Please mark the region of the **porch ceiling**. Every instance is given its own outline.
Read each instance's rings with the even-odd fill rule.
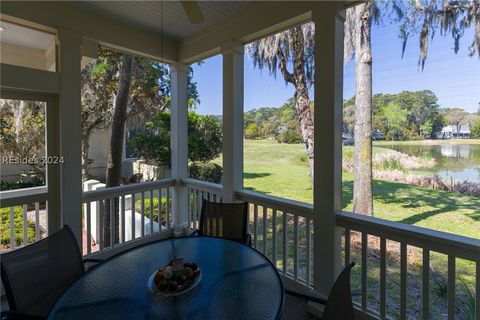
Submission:
[[[200,23],[194,24],[190,22],[180,2],[175,1],[89,1],[73,2],[73,5],[96,14],[143,30],[161,35],[163,30],[163,35],[173,40],[179,40],[190,36],[229,17],[234,15],[254,3],[254,1],[197,1],[200,7],[204,16],[204,20]]]

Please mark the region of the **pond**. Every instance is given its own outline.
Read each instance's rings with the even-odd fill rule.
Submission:
[[[393,149],[400,152],[419,157],[424,157],[433,158],[437,161],[435,167],[421,170],[415,172],[429,174],[436,174],[447,182],[469,180],[467,181],[480,183],[480,144],[451,144],[429,145],[395,145],[385,145],[382,147]]]

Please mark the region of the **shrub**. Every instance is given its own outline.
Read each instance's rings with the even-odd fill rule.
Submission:
[[[213,163],[199,162],[193,162],[190,167],[190,177],[204,181],[215,183],[221,183],[223,172],[223,168],[218,165]]]
[[[0,216],[1,220],[0,225],[1,243],[2,247],[6,248],[10,248],[10,208],[2,208],[0,211]],[[15,246],[19,246],[23,244],[23,208],[20,206],[14,206],[14,232]],[[29,243],[35,242],[35,224],[31,221],[27,221],[27,239]]]
[[[16,189],[29,188],[34,187],[41,186],[45,185],[45,183],[41,176],[40,176],[36,174],[32,171],[24,171],[20,174],[21,178],[21,179],[14,182],[9,182],[2,180],[0,183],[0,191],[3,191]]]
[[[447,279],[440,274],[438,273],[432,268],[432,280],[433,286],[432,291],[440,298],[446,299],[447,298],[448,288],[448,284]]]
[[[152,219],[156,222],[158,222],[159,212],[158,202],[158,197],[154,197],[153,200],[153,206]],[[162,197],[161,200],[161,224],[165,224],[166,220],[166,208],[167,202],[166,197]],[[144,199],[144,213],[145,217],[150,218],[150,199]],[[135,203],[135,211],[137,212],[141,212],[142,205],[142,201],[138,199]],[[168,205],[170,212],[172,207],[171,199],[170,198]]]
[[[466,311],[470,319],[474,319],[475,313],[475,309],[476,293],[467,284],[464,279],[461,279],[461,285],[463,288],[464,294],[465,294],[467,310]]]
[[[245,129],[245,139],[256,139],[260,138],[261,134],[260,129],[256,123],[250,123]]]
[[[291,130],[289,129],[277,135],[276,140],[280,143],[295,144],[300,143],[302,142],[302,138],[295,130]]]
[[[480,138],[480,120],[478,120],[473,126],[471,132],[471,138]]]
[[[129,139],[129,146],[132,150],[133,156],[145,159],[149,161],[153,160],[160,164],[171,166],[170,125],[170,113],[166,112],[159,112],[152,121],[147,122],[144,131]],[[209,116],[199,115],[191,110],[188,114],[188,157],[189,161],[209,161],[214,159],[222,152],[222,131],[221,122],[214,116]]]

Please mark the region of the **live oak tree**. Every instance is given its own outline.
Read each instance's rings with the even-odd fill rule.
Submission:
[[[309,86],[313,83],[314,37],[314,27],[313,23],[309,23],[294,27],[271,36],[263,38],[247,45],[247,50],[253,59],[255,65],[261,69],[266,68],[271,74],[276,75],[278,69],[281,73],[286,83],[292,84],[295,89],[295,103],[294,107],[298,118],[302,138],[309,162],[310,170],[310,174],[313,180],[314,142],[313,119],[313,113],[309,106],[310,101],[309,94]]]

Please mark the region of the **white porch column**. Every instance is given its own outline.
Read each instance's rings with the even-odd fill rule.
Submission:
[[[314,124],[315,145],[314,152],[315,159],[314,170],[314,210],[315,214],[314,227],[314,288],[327,296],[340,270],[341,260],[341,234],[339,229],[336,225],[336,212],[341,211],[342,176],[342,143],[341,139],[343,87],[343,43],[345,8],[341,4],[329,3],[321,3],[316,5],[312,13],[312,19],[315,24],[315,54],[314,103],[315,107]]]
[[[82,187],[81,164],[81,95],[80,91],[81,63],[81,47],[83,38],[81,34],[65,29],[58,29],[58,38],[60,43],[59,58],[60,85],[59,106],[59,133],[60,154],[64,157],[64,162],[60,167],[60,204],[61,226],[68,224],[73,231],[81,248],[82,246],[82,214],[81,207]]]
[[[235,199],[235,192],[243,189],[243,116],[244,108],[243,103],[244,85],[243,81],[244,73],[244,49],[243,44],[233,41],[222,46],[223,64],[223,191],[223,202],[233,202]]]
[[[172,177],[180,180],[188,177],[188,113],[187,86],[188,66],[180,63],[171,66],[171,152],[172,168],[171,166]],[[172,224],[177,232],[188,225],[188,188],[177,183],[173,189],[172,200]]]

